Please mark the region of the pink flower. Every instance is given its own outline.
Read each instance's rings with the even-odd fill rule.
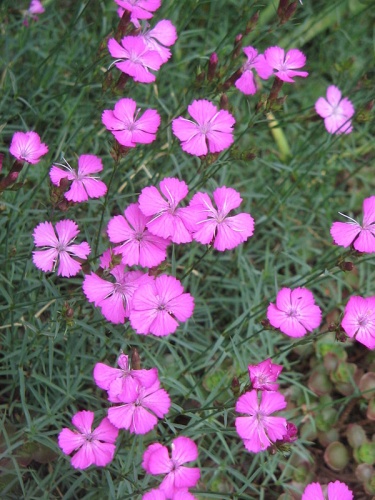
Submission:
[[[185,488],[177,489],[175,493],[170,497],[165,495],[164,491],[158,489],[154,489],[148,492],[142,496],[142,500],[167,500],[170,498],[173,500],[196,500],[198,499]]]
[[[168,448],[158,443],[154,443],[149,446],[144,453],[142,465],[146,472],[153,475],[162,474],[167,474],[158,488],[165,493],[166,498],[170,498],[177,499],[176,494],[183,489],[195,487],[200,477],[200,472],[199,468],[191,468],[183,466],[184,463],[196,460],[198,457],[198,449],[195,443],[189,438],[181,436],[173,440],[170,446],[171,450],[171,458],[169,455]],[[185,498],[182,495],[181,499]]]
[[[177,279],[171,276],[161,275],[155,279],[152,283],[146,284],[141,287],[134,293],[132,307],[130,314],[130,320],[132,328],[134,328],[138,334],[153,334],[157,336],[163,336],[171,334],[175,332],[178,326],[178,321],[185,322],[192,315],[194,308],[194,299],[189,293],[185,293],[181,284]]]
[[[45,13],[45,9],[42,4],[40,0],[31,0],[28,10],[28,12],[32,15]]]
[[[358,296],[351,296],[345,308],[344,315],[341,324],[342,327],[348,336],[355,339],[370,349],[375,349],[375,296],[366,298]]]
[[[264,54],[265,58],[265,62],[275,70],[275,74],[281,81],[293,83],[296,76],[304,77],[308,77],[308,72],[302,71],[295,71],[304,66],[306,62],[306,57],[299,49],[291,49],[286,54],[284,50],[276,45],[265,50]]]
[[[109,397],[114,398],[119,398],[123,395],[128,398],[140,386],[147,388],[153,385],[156,381],[158,377],[158,372],[156,367],[148,370],[144,369],[134,370],[130,368],[128,355],[121,354],[118,359],[118,364],[120,368],[113,368],[103,363],[96,363],[94,368],[93,375],[96,385],[108,392]]]
[[[350,220],[347,222],[334,222],[331,227],[330,232],[335,243],[340,246],[347,247],[353,245],[354,249],[360,252],[371,253],[375,253],[375,196],[371,196],[363,201],[363,221],[362,225],[353,219],[339,212],[343,216]]]
[[[114,249],[114,253],[122,255],[122,263],[130,266],[137,265],[144,267],[151,267],[156,266],[166,259],[167,255],[166,249],[170,241],[153,234],[146,228],[147,224],[151,219],[151,217],[147,217],[141,212],[137,203],[131,205],[124,211],[124,216],[118,215],[112,218],[109,222],[107,231],[109,239],[112,243],[122,243]]]
[[[113,38],[108,41],[108,49],[112,57],[116,58],[115,64],[118,69],[132,77],[136,82],[147,83],[154,82],[156,78],[154,74],[149,71],[152,70],[157,71],[164,62],[156,50],[150,50],[142,38],[137,36],[127,36],[121,39],[121,45]]]
[[[283,368],[281,365],[273,364],[270,358],[269,358],[256,365],[249,365],[248,368],[250,380],[254,389],[271,391],[275,391],[279,388],[279,384],[274,383],[277,379]]]
[[[213,153],[217,153],[227,148],[234,142],[233,135],[233,125],[236,123],[234,118],[227,110],[220,110],[212,103],[206,100],[196,100],[188,106],[188,112],[196,122],[180,117],[172,121],[172,130],[175,136],[182,141],[181,146],[184,151],[192,155],[201,156],[207,155],[208,152]]]
[[[80,232],[76,223],[70,220],[63,220],[55,224],[55,230],[51,222],[42,222],[35,228],[33,234],[34,242],[37,247],[44,247],[43,250],[33,252],[33,263],[40,269],[45,272],[51,272],[58,265],[57,275],[65,277],[75,276],[81,269],[81,263],[74,259],[72,256],[82,259],[86,259],[90,252],[90,247],[86,241],[79,244],[72,244],[76,237]]]
[[[101,467],[105,466],[113,460],[115,449],[115,443],[119,430],[111,424],[108,418],[104,418],[96,429],[92,432],[92,425],[94,418],[94,413],[90,411],[80,411],[73,416],[72,421],[73,425],[78,429],[78,432],[65,428],[59,433],[58,440],[59,446],[65,454],[70,455],[73,451],[78,450],[72,458],[71,465],[77,469],[85,469],[93,464]]]
[[[149,50],[153,51],[157,51],[163,62],[164,63],[168,61],[171,56],[170,50],[166,48],[173,45],[177,39],[177,32],[175,27],[170,20],[161,20],[156,24],[154,28],[146,30],[140,35]]]
[[[324,124],[328,132],[332,134],[341,134],[343,133],[348,134],[353,131],[350,118],[354,115],[354,106],[348,98],[341,98],[342,94],[336,86],[332,85],[328,87],[326,95],[327,99],[320,97],[315,104],[315,109],[318,115],[324,118]]]
[[[153,429],[157,424],[158,418],[163,418],[168,413],[171,403],[169,395],[165,390],[160,388],[160,383],[157,379],[154,384],[147,388],[140,385],[135,388],[131,393],[123,393],[116,397],[109,397],[110,401],[116,403],[125,403],[116,406],[112,406],[108,411],[108,417],[111,423],[116,427],[120,429],[126,429],[135,434],[145,434]]]
[[[96,307],[100,307],[103,315],[107,320],[115,324],[122,324],[129,315],[132,308],[132,302],[134,293],[139,286],[145,283],[152,282],[153,278],[139,271],[135,271],[125,272],[125,266],[121,264],[112,269],[110,273],[115,279],[115,283],[99,277],[97,274],[93,273],[86,275],[83,284],[83,291],[89,301],[94,303]]]
[[[156,133],[160,124],[160,116],[156,110],[150,109],[146,110],[141,117],[137,119],[140,109],[136,109],[136,103],[133,99],[127,98],[122,98],[115,105],[114,110],[104,110],[102,117],[102,121],[108,130],[110,130],[118,142],[122,145],[131,148],[135,147],[137,143],[146,144],[152,143],[156,138]]]
[[[292,337],[301,337],[310,332],[319,326],[321,322],[321,310],[315,303],[313,295],[311,291],[305,288],[299,287],[293,290],[289,288],[282,288],[277,295],[276,304],[271,303],[268,308],[267,313],[267,317],[273,327],[277,328],[282,332]]]
[[[245,448],[249,451],[257,453],[266,449],[273,443],[283,438],[287,431],[287,423],[286,418],[270,416],[273,412],[284,409],[287,405],[283,395],[277,392],[270,391],[258,392],[253,390],[242,395],[237,401],[235,408],[237,412],[246,414],[246,417],[237,417],[235,423],[237,432],[244,441]]]
[[[137,27],[139,27],[138,19],[149,19],[153,17],[152,12],[156,11],[161,5],[161,0],[114,0],[121,8],[131,12],[131,22]]]
[[[175,243],[185,243],[193,241],[190,231],[186,228],[187,218],[186,220],[187,209],[177,206],[188,194],[188,187],[186,183],[175,178],[165,178],[159,184],[160,190],[164,197],[160,194],[156,187],[152,186],[144,188],[139,197],[139,205],[140,209],[145,216],[151,218],[147,223],[147,227],[150,232],[155,235],[165,239],[169,239]]]
[[[17,132],[13,135],[9,151],[16,159],[20,161],[24,161],[31,164],[37,164],[40,160],[42,156],[48,153],[48,148],[46,144],[42,143],[39,135],[35,131],[25,132]]]
[[[326,494],[323,494],[322,486],[318,483],[311,483],[307,485],[302,495],[302,500],[353,500],[353,495],[352,491],[348,488],[346,484],[338,481],[328,483]]]
[[[193,233],[193,239],[203,244],[212,244],[215,249],[222,251],[234,248],[247,240],[254,233],[254,221],[250,214],[246,213],[241,213],[227,218],[228,213],[239,206],[242,201],[239,193],[233,189],[223,186],[216,189],[213,194],[217,209],[214,207],[208,194],[200,192],[196,193],[189,204],[189,212],[191,219],[191,224],[190,229]]]
[[[107,186],[99,178],[92,175],[103,170],[102,162],[100,158],[94,155],[81,155],[78,159],[78,171],[75,171],[68,163],[65,165],[56,164],[64,168],[62,169],[57,166],[52,166],[50,173],[51,182],[58,187],[61,180],[65,178],[72,181],[70,188],[64,195],[67,200],[75,202],[81,202],[86,201],[90,198],[98,198],[105,195],[107,191]]]
[[[243,65],[243,72],[240,78],[236,80],[235,85],[240,91],[247,95],[254,95],[257,90],[257,86],[254,77],[253,69],[255,69],[261,79],[268,79],[273,73],[273,68],[266,62],[264,55],[260,54],[258,56],[258,50],[250,46],[248,47],[244,47],[243,50],[249,60]]]

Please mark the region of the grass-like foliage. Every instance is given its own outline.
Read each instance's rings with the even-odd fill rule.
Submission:
[[[27,0],[0,2],[0,122],[2,163],[0,205],[0,409],[0,497],[14,499],[138,499],[160,484],[161,477],[147,473],[141,462],[148,445],[198,447],[198,458],[185,466],[200,468],[200,481],[189,490],[197,499],[299,499],[308,483],[346,482],[358,500],[375,494],[373,433],[375,360],[372,350],[361,342],[359,332],[340,327],[346,305],[352,296],[375,297],[374,235],[369,228],[370,247],[358,252],[358,233],[343,249],[329,232],[334,221],[349,222],[338,211],[362,223],[362,201],[375,195],[373,132],[373,3],[365,0],[306,0],[302,2],[230,0],[165,0],[149,22],[153,26],[163,18],[172,21],[178,36],[169,61],[159,67],[154,83],[139,83],[116,67],[107,47],[108,39],[119,40],[130,31],[119,33],[118,5],[112,0],[43,0],[44,13],[31,17]],[[159,243],[168,256],[149,271],[147,289],[149,297],[179,289],[178,279],[185,294],[181,315],[176,305],[170,317],[179,322],[171,335],[155,336],[138,310],[115,322],[106,320],[113,313],[94,306],[88,286],[108,278],[109,270],[98,272],[100,255],[110,246],[107,231],[109,221],[140,200],[148,204],[146,187],[158,187],[165,177],[186,182],[194,211],[203,205],[216,189],[225,186],[240,193],[242,204],[228,215],[246,214],[247,234],[223,251],[219,226],[206,241],[196,228],[192,242]],[[74,429],[70,419],[84,409],[95,413],[94,428],[108,414],[114,424],[116,401],[94,383],[93,370],[98,362],[114,367],[121,352],[133,358],[134,368],[158,369],[160,397],[170,410],[144,435],[120,429],[114,459],[104,467],[74,468],[57,444],[62,428]],[[249,380],[248,367],[269,359],[283,367],[277,383],[282,410],[274,414],[298,427],[298,439],[288,444],[274,438],[265,451],[258,452],[253,431],[245,445],[236,418],[243,413],[236,404],[261,397]],[[75,221],[80,232],[73,244],[87,242],[91,250],[86,262],[87,246],[75,258],[76,272],[42,272],[50,264],[33,261],[35,227],[48,221],[50,230],[63,220]],[[294,83],[256,75],[257,93],[245,95],[235,84],[247,59],[241,48],[252,46],[262,55],[270,47],[300,50],[307,58]],[[208,154],[194,154],[180,137],[181,118],[192,120],[187,107],[197,100],[210,101],[226,119],[235,118],[234,132],[218,130],[228,143],[217,150],[202,139]],[[156,110],[161,122],[151,132],[157,138],[121,145],[103,123],[102,112],[112,113],[118,100],[126,98],[136,102],[139,120],[146,109]],[[282,289],[300,287],[321,313],[304,332],[291,336],[267,312]],[[79,203],[64,196],[72,182],[56,170],[57,182],[51,183],[50,168],[68,163],[76,169],[80,155],[96,155],[104,167],[98,175],[107,186],[97,197]],[[349,133],[329,134],[314,104],[334,84],[355,108]],[[15,132],[35,131],[49,148],[37,164],[17,162],[10,148]],[[360,325],[370,317],[370,337],[375,343],[375,325],[370,301]],[[111,241],[116,241],[117,226],[113,221]],[[339,464],[332,443],[339,447]],[[148,264],[129,268],[144,271]],[[167,222],[156,230],[164,234]]]

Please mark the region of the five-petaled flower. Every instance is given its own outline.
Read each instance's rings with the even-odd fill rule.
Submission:
[[[196,444],[189,437],[180,436],[173,440],[170,446],[171,450],[171,458],[169,455],[168,448],[158,443],[154,443],[149,446],[144,453],[142,465],[146,472],[153,475],[166,474],[158,489],[164,492],[167,499],[184,498],[183,496],[179,497],[175,496],[179,491],[196,486],[200,476],[200,470],[196,467],[187,467],[183,465],[184,463],[194,461],[198,458],[198,449]]]
[[[40,269],[45,272],[50,272],[58,265],[57,274],[66,277],[75,276],[80,270],[82,266],[81,263],[74,259],[72,256],[82,259],[86,259],[90,252],[90,247],[86,241],[79,244],[72,244],[76,237],[80,232],[76,223],[71,220],[63,220],[55,224],[55,230],[51,222],[42,222],[35,228],[33,234],[34,242],[37,247],[44,247],[44,250],[33,251],[33,263]]]
[[[139,203],[140,209],[144,215],[148,217],[147,227],[150,232],[155,235],[165,239],[169,239],[175,243],[187,243],[192,241],[192,237],[190,232],[186,226],[187,222],[186,217],[187,211],[186,207],[178,207],[179,203],[188,195],[188,187],[186,183],[176,178],[165,178],[159,183],[161,194],[155,186],[149,186],[143,189],[139,197]]]
[[[134,328],[138,334],[153,334],[157,336],[165,336],[174,333],[178,326],[178,321],[184,322],[193,315],[194,305],[194,299],[189,293],[185,293],[180,281],[173,276],[161,275],[152,282],[139,287],[134,294],[130,314],[130,321],[132,328]]]
[[[213,193],[213,197],[217,206],[217,210],[213,205],[208,193],[199,192],[194,195],[189,205],[190,224],[190,229],[195,240],[203,244],[212,244],[215,249],[222,251],[232,249],[244,242],[254,233],[254,221],[250,214],[246,213],[241,213],[228,218],[228,213],[239,206],[242,201],[239,193],[233,189],[223,186],[216,189]]]
[[[168,20],[161,20],[151,29],[147,29],[140,34],[148,49],[152,51],[157,51],[164,64],[168,61],[171,56],[171,51],[166,47],[172,46],[176,42],[177,38],[177,32],[175,26]]]
[[[124,263],[116,266],[110,271],[110,275],[114,276],[115,282],[109,281],[100,277],[94,273],[86,275],[82,285],[84,293],[89,301],[94,303],[96,307],[100,307],[103,315],[107,320],[115,324],[122,324],[129,315],[132,308],[132,298],[137,288],[141,285],[153,281],[152,277],[140,271],[125,271]]]
[[[310,332],[319,326],[321,322],[321,310],[315,303],[313,295],[311,291],[303,287],[299,287],[293,290],[289,288],[282,288],[278,293],[276,299],[276,304],[271,303],[268,308],[267,313],[267,317],[273,327],[277,328],[282,332],[292,337],[301,337]]]
[[[258,51],[250,46],[242,49],[249,60],[242,66],[242,74],[239,79],[236,80],[235,85],[240,91],[247,95],[254,95],[257,91],[257,87],[254,76],[253,70],[256,71],[260,78],[267,79],[273,74],[273,69],[267,62],[263,54],[258,54]]]
[[[188,107],[188,112],[196,122],[180,117],[172,121],[172,131],[181,141],[181,146],[184,151],[192,155],[199,156],[207,155],[208,152],[213,153],[217,153],[229,147],[233,142],[233,127],[235,123],[234,117],[227,110],[219,110],[212,102],[205,100],[195,100]]]
[[[153,429],[157,424],[158,418],[164,418],[168,412],[171,404],[170,398],[168,394],[164,389],[160,388],[160,381],[157,379],[151,386],[147,387],[139,385],[130,390],[126,393],[119,394],[117,397],[112,395],[108,399],[113,403],[120,403],[108,409],[108,417],[111,423],[118,428],[123,428],[129,430],[129,432],[137,434],[145,434]]]
[[[148,370],[144,369],[131,369],[128,356],[122,353],[118,359],[119,368],[114,368],[103,363],[96,363],[93,373],[93,377],[97,386],[107,391],[110,398],[117,398],[123,395],[127,398],[140,386],[147,388],[154,384],[158,377],[158,372],[156,367]]]
[[[237,417],[235,421],[236,430],[239,435],[244,441],[245,448],[249,451],[256,453],[263,451],[278,440],[281,440],[287,432],[287,422],[285,418],[272,416],[270,414],[285,408],[287,404],[283,395],[277,392],[271,391],[257,392],[255,389],[242,395],[237,401],[235,408],[237,412],[249,415]]]
[[[136,82],[147,83],[154,82],[156,78],[154,74],[149,71],[152,70],[157,71],[164,62],[158,51],[149,49],[142,37],[136,36],[126,36],[121,41],[121,45],[114,39],[110,39],[108,42],[108,49],[112,57],[116,58],[115,64],[118,69],[132,77]]]
[[[152,12],[156,11],[161,6],[161,0],[114,0],[121,8],[130,12],[131,14],[131,21],[138,29],[140,25],[138,19],[151,19],[153,16]]]
[[[158,265],[167,258],[166,248],[171,241],[151,233],[146,226],[152,217],[146,217],[141,211],[138,204],[135,203],[128,206],[123,215],[118,215],[112,218],[109,222],[107,231],[109,239],[112,243],[120,243],[120,245],[114,248],[113,253],[122,255],[122,263],[129,265],[140,265],[144,267],[153,267]]]
[[[353,494],[346,484],[338,481],[328,483],[327,488],[324,488],[325,494],[323,494],[322,486],[318,483],[311,483],[307,485],[302,495],[301,500],[353,500]]]
[[[315,104],[315,109],[318,115],[324,118],[324,124],[328,132],[332,134],[343,134],[341,133],[349,134],[353,130],[350,118],[351,119],[354,114],[354,106],[348,98],[343,98],[340,90],[336,86],[332,85],[327,88],[326,98],[320,97]]]
[[[31,164],[35,164],[39,162],[42,156],[48,153],[48,146],[41,142],[40,136],[34,131],[27,132],[17,132],[13,135],[9,151],[16,159],[20,161],[24,161]]]
[[[274,383],[277,379],[283,368],[281,365],[273,364],[270,358],[269,358],[256,365],[249,365],[248,368],[250,380],[252,384],[252,388],[259,390],[275,391],[279,388],[279,384]]]
[[[375,253],[375,196],[371,196],[363,201],[363,221],[362,225],[355,220],[339,212],[340,214],[349,219],[349,222],[334,222],[331,227],[330,232],[335,243],[340,246],[347,247],[353,245],[354,249],[360,252],[369,253]]]
[[[63,194],[67,200],[75,202],[81,202],[86,201],[90,198],[98,198],[105,195],[107,191],[107,186],[99,178],[92,175],[97,173],[103,170],[103,165],[101,159],[94,155],[81,155],[78,159],[78,171],[75,171],[67,162],[66,165],[61,164],[53,165],[50,171],[50,177],[51,181],[54,185],[59,186],[61,180],[65,178],[72,182],[69,190]]]
[[[70,455],[73,451],[78,450],[71,459],[71,465],[77,469],[84,469],[94,464],[101,467],[105,466],[112,461],[115,451],[115,442],[117,438],[119,430],[111,424],[107,417],[103,419],[97,428],[92,431],[92,426],[94,418],[94,412],[84,410],[75,414],[72,419],[72,423],[79,431],[73,431],[67,428],[62,429],[58,437],[58,442],[59,446],[65,454]]]
[[[355,339],[370,349],[375,349],[375,296],[365,298],[358,296],[351,296],[345,308],[344,315],[341,324],[342,327],[348,336]]]
[[[281,80],[285,82],[293,83],[296,76],[303,77],[307,77],[309,72],[303,71],[298,70],[306,64],[306,57],[299,49],[291,49],[285,53],[285,50],[277,46],[272,46],[264,51],[265,62],[275,70],[275,75]]]
[[[150,109],[146,110],[138,119],[140,109],[136,109],[136,103],[133,99],[127,98],[122,98],[115,105],[114,110],[104,110],[102,116],[102,121],[108,130],[110,130],[118,142],[122,145],[131,148],[135,147],[137,143],[146,144],[152,143],[156,138],[156,133],[160,124],[160,116],[156,110]]]

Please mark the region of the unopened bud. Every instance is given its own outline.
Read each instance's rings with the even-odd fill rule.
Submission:
[[[259,19],[259,11],[257,11],[248,22],[246,26],[245,35],[246,35],[252,31],[254,30]]]
[[[137,349],[135,348],[132,349],[131,358],[131,366],[133,370],[140,370],[141,368],[141,360]]]
[[[232,392],[235,397],[238,397],[240,393],[240,385],[239,381],[237,377],[232,378],[231,387]]]
[[[223,93],[220,98],[220,109],[227,110],[228,110],[229,104],[228,98],[226,94],[224,93]]]
[[[235,38],[234,47],[232,55],[233,58],[237,58],[240,54],[241,52],[243,35],[240,32]]]
[[[211,54],[209,61],[207,76],[208,80],[210,81],[214,78],[216,70],[218,63],[218,57],[216,53],[215,52]]]

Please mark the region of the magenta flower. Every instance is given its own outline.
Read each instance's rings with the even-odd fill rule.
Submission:
[[[254,221],[250,214],[246,213],[241,213],[230,217],[226,217],[230,211],[238,207],[242,201],[239,193],[233,189],[223,186],[216,189],[213,194],[217,209],[214,207],[208,194],[200,192],[196,193],[189,204],[189,212],[191,219],[191,224],[190,229],[193,233],[193,239],[203,244],[212,244],[215,249],[222,251],[232,249],[244,242],[254,233]]]
[[[118,364],[120,368],[114,368],[102,363],[96,363],[93,373],[93,377],[97,386],[107,391],[110,398],[121,398],[123,394],[126,399],[140,386],[148,388],[154,384],[158,378],[158,372],[156,367],[148,370],[144,369],[134,370],[130,368],[129,358],[127,355],[121,354],[118,359]]]
[[[175,494],[171,497],[167,496],[162,490],[156,489],[151,490],[142,496],[142,500],[167,500],[170,498],[173,500],[196,500],[198,499],[185,488],[176,490]]]
[[[163,336],[171,334],[175,332],[178,326],[178,321],[185,322],[192,315],[194,308],[194,299],[189,293],[185,293],[181,284],[177,279],[171,276],[161,275],[152,282],[144,285],[135,291],[133,298],[132,309],[130,312],[130,321],[132,328],[134,328],[138,334],[153,334],[157,336]]]
[[[108,409],[108,417],[111,423],[119,429],[126,429],[135,434],[145,434],[153,429],[157,424],[158,418],[163,418],[168,413],[171,403],[169,395],[165,390],[160,388],[160,383],[157,379],[154,384],[147,388],[139,385],[132,392],[127,394],[123,393],[116,397],[109,397],[109,400],[114,403],[123,403]]]
[[[152,12],[156,11],[161,5],[161,0],[114,0],[121,8],[131,12],[131,21],[136,27],[140,26],[138,19],[149,19],[153,17]]]
[[[265,62],[275,70],[275,74],[281,81],[293,83],[296,76],[305,77],[309,76],[307,71],[298,71],[298,69],[304,66],[306,62],[306,57],[299,49],[292,49],[285,53],[285,50],[277,46],[273,46],[265,50],[264,54],[265,58]]]
[[[350,118],[354,115],[354,108],[352,102],[347,98],[343,98],[340,90],[336,86],[332,85],[327,88],[326,100],[324,97],[320,97],[315,104],[315,109],[318,115],[324,118],[324,124],[328,132],[332,134],[341,134],[343,133],[348,134],[353,131]]]
[[[37,14],[41,14],[45,12],[45,9],[42,4],[40,0],[31,0],[28,10],[29,11],[27,12],[33,16]],[[37,18],[38,17],[34,18],[37,19]]]
[[[291,337],[301,337],[310,332],[319,326],[321,322],[321,310],[315,303],[312,292],[305,288],[299,287],[293,290],[289,288],[282,288],[278,293],[276,299],[276,304],[271,303],[268,308],[267,313],[267,317],[273,327],[277,328],[282,332]]]
[[[35,228],[33,234],[34,242],[37,247],[43,247],[45,249],[33,252],[33,263],[40,269],[45,272],[52,272],[58,264],[57,274],[66,277],[75,276],[81,269],[81,263],[73,258],[86,259],[90,252],[90,247],[86,241],[79,244],[72,244],[76,237],[80,232],[76,223],[70,220],[63,220],[55,224],[55,230],[51,222],[42,222]]]
[[[279,384],[275,383],[283,368],[281,365],[273,364],[270,358],[269,358],[256,365],[249,365],[248,368],[250,380],[253,388],[258,390],[277,391],[279,387]]]
[[[155,235],[165,239],[169,239],[175,243],[187,243],[192,241],[192,236],[190,232],[186,227],[187,219],[187,209],[177,206],[188,194],[188,187],[186,183],[175,178],[165,178],[159,184],[160,190],[164,197],[160,194],[156,187],[152,186],[144,188],[139,197],[139,205],[140,209],[145,216],[150,218],[147,223],[147,227],[150,232]]]
[[[244,47],[243,50],[249,60],[242,67],[243,72],[240,78],[236,80],[235,85],[240,91],[247,95],[254,95],[257,91],[257,87],[254,76],[253,70],[256,71],[260,78],[267,79],[273,74],[273,69],[267,62],[263,54],[258,54],[258,50],[250,46],[248,47]]]
[[[101,467],[105,466],[113,460],[115,449],[115,443],[119,430],[111,424],[108,418],[104,418],[96,429],[92,432],[92,427],[94,416],[93,412],[84,410],[77,413],[73,416],[72,421],[73,425],[78,429],[78,432],[65,428],[59,433],[58,440],[59,446],[65,454],[70,455],[73,451],[78,450],[71,459],[71,465],[77,469],[85,469],[93,464]]]
[[[244,441],[245,448],[249,451],[256,453],[263,451],[269,447],[272,443],[282,439],[287,432],[287,423],[286,418],[270,416],[273,412],[284,409],[287,405],[283,395],[277,392],[270,391],[258,392],[253,390],[242,395],[237,401],[235,408],[237,412],[246,414],[246,417],[237,417],[235,423],[237,432]]]
[[[150,70],[157,71],[164,62],[157,51],[149,49],[142,37],[136,36],[126,36],[121,41],[121,45],[113,38],[108,41],[108,49],[112,57],[116,58],[115,64],[118,69],[132,77],[136,82],[147,83],[154,82],[156,78],[154,74],[150,72]]]
[[[328,483],[328,487],[324,489],[327,494],[323,494],[322,486],[318,483],[311,483],[307,485],[302,495],[302,500],[353,500],[353,494],[346,484],[338,481]]]
[[[103,315],[107,320],[115,324],[122,324],[129,315],[132,308],[132,302],[134,293],[139,286],[153,281],[152,277],[139,271],[135,271],[125,272],[125,266],[121,264],[112,269],[110,273],[115,279],[115,283],[99,277],[95,272],[85,276],[83,283],[83,291],[89,302],[93,302],[96,307],[100,307]]]
[[[133,99],[127,98],[122,98],[115,105],[114,110],[104,110],[102,117],[102,121],[108,130],[110,130],[118,142],[122,145],[131,148],[135,147],[137,143],[146,144],[152,143],[156,138],[156,133],[160,124],[160,116],[156,110],[150,109],[146,110],[141,117],[137,119],[140,109],[136,109],[136,103]]]
[[[180,117],[172,121],[172,130],[175,136],[182,141],[181,146],[184,151],[192,155],[199,156],[207,155],[208,152],[213,153],[217,153],[227,148],[234,142],[233,135],[233,125],[236,123],[234,118],[227,110],[219,110],[212,102],[205,100],[196,100],[188,106],[188,112],[196,122]]]
[[[168,20],[161,20],[156,24],[154,28],[146,30],[140,35],[149,50],[153,51],[157,51],[164,64],[168,61],[171,56],[171,51],[166,47],[172,46],[176,41],[178,37],[176,29],[172,22]]]
[[[195,460],[198,458],[198,449],[195,443],[189,438],[181,436],[173,440],[170,446],[171,450],[171,456],[170,458],[168,448],[158,443],[151,444],[144,452],[142,466],[148,474],[156,475],[161,474],[166,474],[162,482],[158,488],[165,493],[166,498],[177,498],[176,494],[182,490],[196,486],[200,476],[200,472],[199,468],[192,468],[182,465]],[[181,500],[185,497],[181,496]]]
[[[353,219],[339,212],[343,216],[350,220],[347,222],[334,222],[331,227],[330,232],[335,243],[340,246],[347,247],[353,245],[354,249],[360,252],[369,253],[375,253],[375,196],[371,196],[363,201],[363,220],[362,225]]]
[[[144,215],[140,210],[138,203],[130,205],[124,212],[124,216],[118,215],[112,218],[109,222],[107,231],[109,239],[112,243],[120,243],[120,245],[114,248],[114,253],[122,255],[122,263],[130,266],[137,265],[144,267],[151,267],[156,266],[166,259],[167,255],[166,249],[170,242],[169,240],[162,238],[151,233],[146,227],[151,218]]]
[[[375,296],[366,298],[358,296],[351,296],[345,308],[344,315],[341,324],[342,327],[348,336],[355,339],[370,349],[375,349]]]
[[[51,181],[54,185],[59,186],[61,180],[65,178],[72,181],[70,188],[64,195],[67,200],[75,202],[81,202],[86,201],[90,198],[98,198],[105,195],[107,191],[107,186],[99,178],[92,175],[103,170],[102,162],[100,158],[94,155],[81,155],[78,159],[78,171],[76,171],[67,163],[66,165],[56,164],[63,168],[53,165],[50,171],[50,177]]]
[[[33,131],[25,132],[17,132],[13,135],[9,151],[16,159],[20,161],[24,161],[31,164],[37,164],[40,160],[42,156],[48,153],[48,148],[46,144],[42,143],[40,137],[37,133]]]

